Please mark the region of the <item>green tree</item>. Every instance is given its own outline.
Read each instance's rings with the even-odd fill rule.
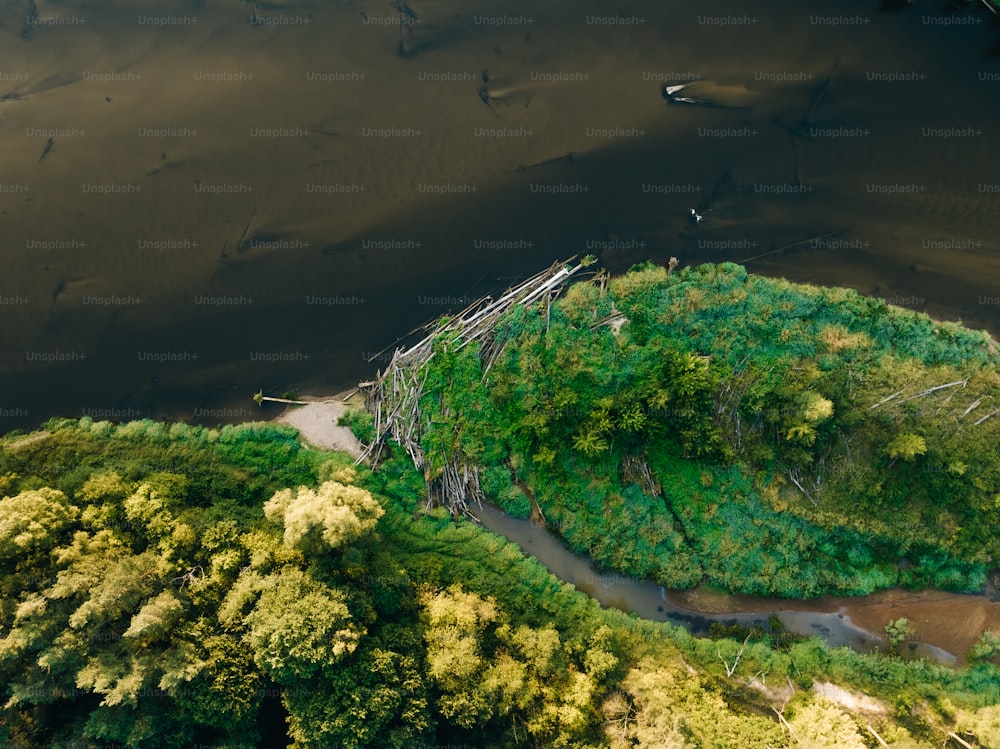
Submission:
[[[202,619],[190,625],[203,651],[204,666],[185,688],[178,690],[174,698],[180,715],[189,716],[193,723],[222,731],[233,740],[250,741],[256,732],[255,721],[268,680],[254,662],[253,653],[247,642],[240,637],[217,630],[208,619]]]
[[[705,687],[699,677],[678,664],[648,658],[630,670],[621,685],[622,691],[610,695],[603,703],[602,712],[605,718],[605,732],[614,747],[636,746],[645,748],[664,747],[680,749],[745,747],[751,749],[786,746],[786,741],[779,726],[773,721],[761,716],[741,715],[731,710],[721,695]]]
[[[46,487],[22,492],[14,496],[0,499],[0,563],[9,564],[33,558],[34,554],[51,549],[59,540],[62,533],[72,525],[79,515],[78,508],[70,504],[66,496],[60,491]]]
[[[270,521],[284,524],[284,539],[287,546],[315,553],[331,548],[339,548],[360,538],[373,530],[384,511],[367,490],[330,480],[324,483],[316,490],[303,486],[294,492],[290,489],[284,489],[276,493],[264,506],[265,515]]]
[[[990,749],[1000,746],[1000,705],[994,705],[974,710],[959,710],[956,719],[956,730],[972,735],[980,746]]]
[[[802,707],[796,707],[794,714],[788,721],[792,738],[796,745],[816,749],[866,749],[866,744],[862,739],[857,726],[850,716],[833,704],[821,698],[817,698]]]
[[[896,436],[886,447],[886,453],[892,460],[901,459],[908,462],[914,461],[916,457],[926,454],[927,450],[926,440],[921,436],[911,433],[904,433]]]
[[[287,568],[263,579],[263,590],[253,609],[241,619],[247,630],[247,640],[253,652],[255,664],[278,683],[290,683],[297,679],[308,678],[321,669],[330,669],[346,655],[354,651],[366,629],[356,622],[347,606],[345,593],[316,582],[306,573],[295,568]]]
[[[988,629],[971,648],[968,656],[970,660],[989,660],[1000,654],[1000,635]]]
[[[486,666],[479,642],[483,630],[497,619],[498,611],[494,602],[464,591],[459,586],[453,586],[447,590],[436,593],[426,590],[421,593],[420,601],[427,624],[426,634],[428,675],[440,689],[438,708],[442,715],[457,725],[467,728],[485,724],[493,717],[494,709],[490,696],[479,679]]]
[[[344,659],[333,672],[320,679],[313,679],[287,691],[284,698],[290,714],[289,733],[299,747],[335,746],[353,749],[360,747],[385,747],[393,749],[423,749],[428,743],[428,732],[433,725],[421,655],[419,635],[415,629],[390,624],[382,631],[362,643],[358,650]]]

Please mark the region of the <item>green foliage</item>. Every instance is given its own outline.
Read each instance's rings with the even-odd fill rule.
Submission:
[[[254,607],[241,621],[247,629],[247,640],[258,666],[277,683],[285,684],[312,676],[319,669],[330,669],[346,654],[352,653],[365,629],[354,624],[344,593],[319,583],[296,568],[286,568],[262,580],[263,591]]]
[[[968,655],[970,661],[981,660],[988,660],[1000,655],[1000,635],[992,631],[987,630],[972,647]]]
[[[514,715],[524,715],[527,732],[547,745],[574,746],[593,729],[597,718],[592,699],[599,690],[598,679],[614,668],[618,660],[599,645],[610,633],[601,633],[595,638],[580,665],[567,653],[558,631],[551,625],[544,627],[512,626],[493,600],[483,598],[453,585],[443,592],[422,591],[421,600],[426,626],[428,674],[437,691],[436,707],[449,721],[465,729],[484,728],[492,724],[501,726]]]
[[[1000,395],[1000,359],[985,335],[906,311],[843,289],[823,289],[753,276],[734,264],[704,265],[675,272],[647,263],[606,285],[576,283],[556,304],[514,309],[498,322],[494,337],[504,348],[486,374],[476,346],[439,336],[429,364],[421,408],[429,426],[421,439],[432,480],[448,460],[479,467],[490,500],[523,517],[532,495],[572,548],[626,574],[650,577],[669,587],[687,587],[705,581],[736,591],[802,597],[825,593],[862,594],[896,584],[975,591],[982,584],[986,565],[1000,556],[1000,540],[988,530],[1000,524],[1000,420],[970,417]],[[598,323],[616,310],[626,318],[620,330]],[[919,559],[900,572],[901,557]]]
[[[529,517],[532,509],[531,502],[519,486],[513,482],[510,469],[506,466],[495,466],[481,472],[481,484],[484,491],[489,500],[513,516],[523,518]]]
[[[307,552],[320,553],[328,548],[337,549],[362,537],[373,530],[384,511],[367,490],[333,481],[326,481],[315,491],[303,485],[295,493],[290,489],[282,489],[264,504],[264,514],[270,521],[284,524],[284,539],[287,546]]]
[[[353,655],[346,657],[332,675],[285,693],[290,715],[289,732],[297,747],[335,746],[353,749],[360,747],[385,747],[395,749],[423,749],[428,745],[427,736],[433,725],[422,666],[411,631],[392,627],[361,646]]]
[[[286,549],[264,521],[261,502],[276,491],[271,475],[298,476],[313,486],[321,455],[301,456],[287,431],[255,426],[213,433],[199,428],[143,422],[110,428],[84,420],[49,423],[48,432],[0,453],[13,495],[0,500],[0,567],[5,592],[0,608],[0,674],[8,687],[0,723],[12,738],[34,736],[25,745],[60,746],[59,730],[67,741],[116,742],[138,747],[185,747],[201,741],[253,740],[262,692],[275,679],[306,680],[355,648],[367,627],[353,619],[353,607],[366,616],[371,604],[311,575],[295,549]],[[309,537],[313,524],[326,532],[338,530],[356,542],[372,529],[381,510],[367,492],[332,481],[318,493],[330,502],[325,515],[314,507],[297,508],[309,521],[297,542]],[[337,500],[351,498],[355,524],[336,529]],[[342,466],[323,469],[347,482],[358,478]],[[23,488],[50,480],[62,488]],[[249,496],[258,498],[253,512],[242,505]],[[262,586],[238,585],[255,576]]]
[[[857,723],[848,715],[834,704],[821,700],[816,700],[797,708],[789,720],[790,730],[801,745],[823,749],[866,749],[866,745],[859,732]]]
[[[910,433],[897,435],[887,446],[886,452],[889,457],[893,459],[900,458],[905,461],[912,461],[918,456],[926,454],[927,448],[925,439],[921,436]]]
[[[908,620],[905,617],[894,620],[890,620],[885,627],[885,632],[889,642],[891,652],[897,652],[900,645],[913,637],[917,633],[909,624]]]
[[[6,548],[0,604],[0,676],[8,686],[0,727],[10,745],[176,747],[258,743],[265,695],[280,695],[292,746],[396,747],[414,749],[431,745],[764,747],[789,745],[764,696],[724,677],[719,658],[743,654],[735,680],[757,673],[782,686],[785,673],[804,688],[816,680],[834,680],[914,706],[931,698],[947,705],[962,729],[989,737],[989,705],[1000,701],[1000,678],[989,664],[959,671],[823,648],[816,640],[802,642],[773,626],[758,629],[741,652],[744,630],[715,628],[716,641],[701,641],[672,626],[637,620],[598,603],[557,580],[506,540],[442,514],[413,518],[421,477],[400,453],[374,475],[341,456],[321,455],[312,463],[316,481],[262,497],[255,513],[235,502],[195,492],[207,479],[198,470],[226,471],[225,462],[206,467],[197,453],[214,449],[211,441],[196,447],[191,470],[128,470],[96,466],[68,493],[36,486],[0,500]],[[687,520],[669,520],[663,499],[634,482],[619,490],[594,470],[590,480],[603,521],[641,529],[622,545],[588,537],[611,561],[655,574],[684,575]],[[753,487],[737,472],[698,472],[680,455],[668,452],[649,465],[674,468],[675,478],[664,486],[666,497],[684,491],[707,518],[714,491],[740,495]],[[852,745],[851,717],[800,691],[785,713],[797,732],[817,746]],[[503,495],[522,491],[507,467],[486,473],[488,485]],[[879,726],[884,736],[910,736],[887,716]],[[299,513],[307,519],[289,543],[282,537]],[[930,557],[918,564],[937,575],[947,559]],[[737,521],[718,511],[703,523]],[[684,505],[670,501],[670,513],[683,518]],[[644,566],[656,548],[657,570]],[[341,533],[332,544],[322,540],[326,532]],[[593,502],[585,493],[567,501]],[[244,451],[268,453],[262,444]]]
[[[204,635],[200,641],[204,650],[204,667],[191,679],[186,688],[179,689],[173,697],[180,714],[188,716],[193,723],[234,737],[251,736],[255,733],[254,723],[268,682],[264,674],[255,665],[252,653],[241,640],[225,632],[212,631],[205,620],[200,620],[192,627]]]
[[[363,409],[347,408],[338,421],[338,425],[349,427],[360,442],[366,445],[371,443],[376,437],[374,426],[374,417]]]
[[[79,420],[60,419],[49,421],[40,436],[10,450],[11,438],[0,439],[0,476],[12,474],[17,476],[5,493],[16,493],[24,488],[53,487],[72,499],[93,474],[115,472],[127,483],[155,473],[181,474],[189,479],[186,491],[193,505],[232,502],[246,506],[257,506],[279,489],[291,486],[312,485],[316,483],[316,465],[323,457],[315,451],[301,450],[294,429],[268,424],[252,424],[224,427],[220,430],[182,424],[163,425],[147,420],[117,426],[84,418]]]
[[[981,746],[990,748],[1000,746],[1000,706],[996,705],[976,710],[962,710],[957,713],[956,728],[967,735],[971,734]]]
[[[622,691],[612,696],[603,704],[603,712],[607,719],[605,730],[613,746],[669,747],[745,747],[757,749],[787,745],[781,729],[774,721],[760,716],[743,714],[731,708],[720,694],[677,664],[660,664],[650,659],[631,670],[622,684]]]
[[[16,496],[0,499],[0,564],[11,565],[17,562],[19,557],[30,557],[38,552],[47,550],[53,546],[79,513],[77,508],[70,505],[62,492],[47,488],[23,491]]]

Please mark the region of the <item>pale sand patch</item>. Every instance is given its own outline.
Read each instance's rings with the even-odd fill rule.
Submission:
[[[48,431],[41,431],[39,432],[25,435],[7,443],[4,447],[8,450],[13,451],[47,438],[51,435]]]
[[[886,707],[879,701],[867,695],[852,692],[829,682],[818,682],[813,685],[814,691],[819,695],[851,711],[863,711],[877,713],[886,713]]]
[[[790,683],[776,687],[769,687],[755,676],[747,682],[748,686],[758,691],[771,701],[780,704],[787,703],[795,693],[795,689]]]
[[[322,398],[302,395],[298,400],[309,401],[309,405],[299,406],[290,406],[280,415],[272,420],[277,423],[286,424],[298,429],[305,441],[319,447],[345,452],[356,458],[363,452],[364,447],[348,427],[338,426],[338,421],[347,407],[343,398],[348,393],[343,393],[337,396]]]

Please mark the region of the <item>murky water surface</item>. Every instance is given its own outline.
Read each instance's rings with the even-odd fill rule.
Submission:
[[[638,0],[614,9],[595,0],[566,2],[412,0],[407,26],[386,2],[300,0],[249,3],[1,1],[0,12],[0,429],[29,428],[51,416],[156,417],[213,423],[241,421],[259,414],[249,397],[258,390],[333,392],[369,376],[380,360],[367,360],[418,324],[571,254],[592,252],[616,272],[639,260],[744,261],[756,272],[818,283],[847,285],[938,316],[1000,331],[998,236],[1000,85],[996,30],[974,13],[952,15],[924,2],[894,12],[860,0],[766,0],[753,4]],[[713,106],[664,102],[661,86],[692,82],[682,93]],[[692,207],[706,218],[697,227],[688,220]]]

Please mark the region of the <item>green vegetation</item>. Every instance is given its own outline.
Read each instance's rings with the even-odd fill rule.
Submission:
[[[291,428],[257,424],[216,429],[143,421],[118,425],[86,419],[49,421],[40,432],[0,438],[0,744],[10,747],[174,749],[198,744],[312,747],[574,747],[779,748],[1000,746],[1000,638],[986,632],[961,670],[838,649],[767,626],[713,626],[710,638],[606,608],[552,576],[510,542],[427,504],[426,477],[395,447],[374,473],[344,455],[304,448]],[[731,589],[805,596],[831,591],[860,593],[895,583],[975,589],[998,552],[998,361],[988,337],[839,290],[824,290],[750,277],[735,265],[667,272],[647,265],[609,283],[579,283],[551,308],[515,308],[495,331],[505,348],[485,378],[475,347],[438,339],[420,406],[432,425],[422,438],[432,484],[445,455],[462,454],[494,501],[520,516],[537,506],[569,542],[607,566],[677,586],[708,580]],[[370,440],[372,420],[354,411],[344,421]],[[909,624],[897,619],[886,633],[902,643]]]
[[[1000,671],[987,663],[960,670],[824,648],[819,641],[788,637],[776,625],[748,630],[717,628],[712,639],[696,639],[680,629],[609,610],[555,578],[505,540],[439,511],[414,515],[424,505],[423,480],[400,450],[377,474],[352,466],[348,456],[299,448],[292,429],[253,425],[217,430],[144,422],[115,426],[83,420],[49,422],[43,432],[0,441],[0,586],[0,678],[7,688],[0,714],[0,744],[11,747],[170,747],[243,745],[311,747],[421,747],[437,745],[596,747],[864,747],[873,729],[893,746],[923,749],[941,745],[950,730],[988,746],[997,734]],[[886,712],[856,714],[811,689],[828,681],[876,697]]]
[[[1000,654],[1000,635],[992,631],[987,630],[970,650],[968,657],[970,661],[987,660],[995,657]]]
[[[353,408],[348,408],[338,421],[338,426],[346,426],[350,428],[361,442],[365,444],[369,444],[374,440],[376,436],[373,417],[364,410]]]
[[[885,632],[889,642],[890,648],[890,652],[898,653],[900,645],[911,639],[917,634],[915,629],[910,626],[908,621],[905,617],[890,621],[885,627]]]
[[[983,587],[986,570],[1000,555],[1000,385],[1000,359],[989,336],[840,289],[826,289],[752,276],[739,266],[724,264],[687,268],[673,274],[649,264],[609,282],[577,283],[555,304],[516,308],[502,317],[493,334],[504,350],[485,376],[477,348],[441,335],[427,369],[421,407],[429,426],[421,440],[431,480],[441,473],[445,456],[478,467],[489,499],[515,515],[527,515],[531,497],[570,546],[602,565],[678,589],[705,582],[734,591],[803,598],[827,593],[860,594],[895,585],[970,591]]]

